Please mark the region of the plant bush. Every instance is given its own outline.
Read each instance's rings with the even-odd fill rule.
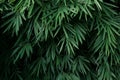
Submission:
[[[120,0],[0,0],[0,80],[120,80],[120,67],[119,69],[120,63],[120,9],[119,4],[120,6]]]

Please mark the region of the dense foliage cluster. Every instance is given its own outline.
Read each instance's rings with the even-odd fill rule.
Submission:
[[[0,0],[0,80],[120,80],[120,34],[120,0]]]

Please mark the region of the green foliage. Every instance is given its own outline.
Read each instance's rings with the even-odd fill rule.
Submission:
[[[120,12],[119,0],[108,0],[110,1],[104,0],[0,0],[0,66],[1,64],[0,71],[0,80],[120,80],[120,70],[119,68],[120,64],[120,40],[119,42],[120,36]]]

